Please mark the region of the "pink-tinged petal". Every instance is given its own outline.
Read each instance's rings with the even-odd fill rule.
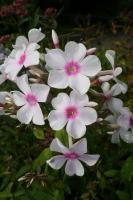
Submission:
[[[32,120],[34,124],[39,125],[44,125],[45,124],[44,119],[44,117],[41,109],[38,103],[34,106],[33,107],[33,116]]]
[[[50,87],[44,84],[32,84],[31,87],[32,94],[36,96],[39,103],[40,102],[46,102],[47,98],[49,93]]]
[[[51,49],[53,50],[49,50],[47,54],[45,54],[45,59],[47,66],[48,66],[52,69],[55,70],[60,69],[64,69],[66,63],[66,59],[63,51],[59,49]]]
[[[98,57],[94,55],[89,55],[91,56],[87,56],[85,59],[84,58],[80,64],[81,68],[81,74],[92,77],[99,73],[101,70],[101,65],[100,61]]]
[[[74,77],[70,77],[69,80],[69,86],[74,90],[78,92],[82,95],[84,94],[89,90],[90,86],[90,82],[89,78],[81,74],[78,74],[78,75]]]
[[[78,43],[71,41],[69,42],[65,45],[65,54],[69,60],[77,61],[78,62],[83,59],[86,55],[86,48],[82,43]]]
[[[67,119],[64,113],[64,112],[56,110],[54,110],[50,112],[48,116],[49,124],[50,122],[50,127],[54,130],[61,130],[66,125],[67,121]]]
[[[31,107],[27,104],[24,105],[24,106],[20,108],[17,112],[17,119],[23,124],[29,124],[31,122],[33,115],[33,108]]]
[[[122,68],[121,67],[117,67],[116,69],[115,67],[114,74],[115,77],[121,74],[122,72]]]
[[[86,126],[79,120],[77,119],[73,121],[69,121],[66,128],[67,129],[67,133],[72,136],[72,137],[76,139],[80,138],[84,135],[86,131]]]
[[[48,81],[48,85],[54,88],[63,89],[67,88],[68,84],[68,79],[65,73],[63,72],[65,71],[59,70],[61,71],[57,70],[51,70],[49,74]]]
[[[27,46],[28,45],[28,41],[26,37],[22,36],[18,36],[16,40],[16,42],[14,46],[13,44],[13,48],[22,48],[24,44],[25,45]]]
[[[84,174],[84,169],[80,161],[76,159],[72,160],[68,160],[65,167],[65,173],[69,176],[77,175],[78,176],[83,176]]]
[[[79,156],[80,155],[87,153],[87,142],[86,138],[84,138],[74,144],[71,149],[72,152],[76,152]]]
[[[80,160],[87,164],[88,166],[92,166],[95,165],[98,160],[100,156],[101,155],[95,155],[87,154],[83,154],[85,155],[81,155],[79,159]]]
[[[40,56],[38,51],[35,51],[30,54],[26,54],[25,63],[24,61],[24,66],[27,67],[35,65],[38,65],[39,63],[39,58]]]
[[[50,146],[50,150],[56,152],[58,152],[64,154],[70,150],[62,144],[58,138],[57,138],[53,139],[53,140]]]
[[[69,96],[65,93],[60,93],[56,96],[58,97],[53,98],[51,104],[52,102],[52,106],[56,109],[64,111],[65,108],[70,104],[70,100]]]
[[[123,107],[123,103],[120,99],[113,97],[112,97],[110,101],[107,102],[108,108],[109,108],[111,112],[115,112],[115,113],[119,112],[122,108]]]
[[[18,91],[15,91],[13,94],[13,99],[16,105],[18,106],[22,106],[27,103],[26,100],[25,95],[22,93]]]
[[[110,88],[110,84],[107,82],[103,82],[105,83],[102,83],[101,87],[104,94],[107,94],[109,92]]]
[[[54,169],[58,170],[59,169],[63,166],[66,161],[66,158],[62,155],[57,155],[59,156],[55,156],[48,160],[47,159],[47,164]]]
[[[76,105],[80,107],[87,106],[89,103],[89,99],[88,95],[84,94],[85,95],[80,95],[78,92],[74,91],[73,90],[70,94],[70,96],[71,104]]]
[[[114,68],[114,63],[115,55],[115,51],[111,50],[107,50],[105,54],[106,57],[112,66],[113,70]]]
[[[120,132],[120,136],[123,141],[127,143],[133,143],[133,132],[131,131],[127,131],[123,129],[119,129],[121,130],[118,132]]]
[[[28,33],[29,42],[32,43],[37,43],[41,41],[45,36],[46,35],[42,33],[40,29],[32,28],[34,29],[31,29]]]
[[[31,93],[31,91],[30,87],[28,83],[28,78],[26,74],[23,75],[19,77],[18,77],[16,81],[17,85],[21,91],[25,94]]]
[[[92,124],[92,123],[96,122],[97,118],[97,113],[95,109],[87,107],[83,107],[85,108],[80,108],[79,113],[79,119],[83,124],[88,125]]]

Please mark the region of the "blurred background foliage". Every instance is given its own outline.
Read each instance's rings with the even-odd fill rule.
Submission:
[[[89,128],[86,134],[88,142],[88,148],[91,153],[99,153],[101,156],[100,160],[95,167],[85,168],[86,173],[84,177],[80,178],[76,177],[67,177],[62,170],[57,172],[45,165],[45,161],[52,155],[48,147],[54,136],[58,136],[62,141],[66,141],[66,135],[65,131],[53,133],[47,126],[42,128],[29,125],[28,126],[20,125],[19,122],[6,116],[0,116],[1,123],[0,134],[0,200],[68,200],[133,200],[133,145],[121,142],[120,144],[111,144],[110,139],[111,136],[107,135],[107,127],[100,127],[96,125]],[[42,46],[41,51],[44,52],[46,47],[52,47],[51,36],[51,29],[54,28],[58,32],[62,47],[69,40],[75,40],[79,42],[83,42],[88,48],[97,47],[98,51],[95,53],[101,58],[103,69],[109,68],[104,55],[106,49],[113,49],[117,52],[116,62],[116,66],[121,66],[123,69],[123,74],[120,78],[128,84],[129,89],[127,94],[121,97],[126,104],[133,112],[133,103],[132,99],[133,93],[133,14],[133,0],[113,0],[109,1],[101,0],[86,1],[56,0],[48,0],[44,1],[40,0],[0,0],[0,58],[2,63],[3,55],[8,54],[9,50],[14,42],[16,37],[21,34],[27,34],[28,30],[34,27],[38,28],[41,27],[43,31],[47,36],[41,44]],[[8,83],[1,86],[1,90],[5,90],[9,87]]]

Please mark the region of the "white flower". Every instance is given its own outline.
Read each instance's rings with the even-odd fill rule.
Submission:
[[[52,40],[55,48],[59,48],[59,39],[57,34],[54,29],[53,31],[52,29]]]
[[[117,84],[113,85],[110,89],[110,84],[108,82],[104,82],[101,87],[103,91],[104,108],[108,108],[111,112],[115,112],[119,111],[120,107],[121,109],[123,105],[123,102],[119,99],[114,96],[116,96],[120,94],[121,92],[121,91],[118,85]]]
[[[0,115],[4,115],[5,114],[4,110],[4,106],[6,102],[6,97],[9,96],[9,93],[4,91],[5,92],[0,92]]]
[[[48,50],[47,54],[45,55],[45,59],[47,68],[51,68],[48,79],[48,84],[52,87],[61,89],[69,87],[76,91],[77,91],[81,94],[85,94],[88,90],[90,87],[90,79],[87,77],[94,77],[101,69],[101,64],[97,56],[93,55],[86,56],[87,51],[84,45],[80,43],[72,42],[68,42],[65,47],[65,51],[59,50],[61,49],[56,49]]]
[[[51,151],[59,152],[60,153],[64,155],[59,155],[55,156],[48,160],[47,161],[48,164],[53,168],[57,170],[61,168],[65,163],[66,161],[65,172],[68,176],[78,175],[76,176],[83,176],[84,174],[84,168],[82,164],[81,165],[81,161],[88,165],[89,166],[93,166],[98,160],[100,156],[100,155],[85,154],[87,153],[87,142],[85,138],[82,139],[76,143],[70,148],[65,147],[59,140],[60,139],[55,138],[52,142],[50,146]]]
[[[38,65],[39,63],[39,53],[36,49],[37,47],[35,43],[31,43],[33,44],[29,44],[26,48],[26,46],[23,46],[23,49],[14,50],[13,53],[13,55],[8,58],[5,70],[5,73],[7,73],[9,78],[12,80],[14,80],[19,72],[23,67],[24,65],[24,67],[28,67],[34,65]]]
[[[94,102],[89,102],[88,96],[85,94],[86,95],[81,95],[73,91],[70,94],[70,98],[66,93],[62,93],[58,94],[58,96],[52,100],[52,106],[53,106],[55,110],[53,110],[49,113],[48,118],[50,125],[53,130],[61,130],[67,123],[66,129],[69,135],[70,135],[74,138],[79,138],[83,136],[85,134],[86,130],[86,125],[89,125],[97,121],[97,114],[95,110],[95,109],[89,107],[94,106],[98,105]]]
[[[109,122],[110,122],[110,124],[117,127],[112,133],[113,134],[112,136],[112,140],[111,138],[112,143],[119,143],[120,141],[120,137],[124,142],[129,143],[133,143],[133,113],[130,112],[128,108],[125,107],[121,109],[120,108],[119,113],[116,113],[113,115],[108,116],[105,120]]]
[[[112,67],[112,75],[107,75],[99,77],[99,80],[105,82],[103,81],[108,81],[112,79],[116,82],[122,93],[124,94],[126,93],[128,88],[127,89],[127,85],[123,82],[117,79],[117,75],[118,77],[122,72],[122,68],[120,67],[116,67],[115,69],[115,62],[114,64],[115,56],[115,51],[111,50],[107,50],[105,54],[106,57],[110,63]]]
[[[19,36],[17,37],[15,45],[12,46],[16,49],[20,49],[24,46],[23,45],[27,46],[32,43],[36,43],[36,44],[42,40],[45,36],[46,35],[42,33],[41,30],[42,29],[38,29],[34,28],[35,29],[31,29],[28,33],[28,39],[24,36]],[[38,47],[39,49],[39,44]]]
[[[29,86],[28,81],[27,75],[22,75],[21,77],[17,78],[16,83],[19,88],[23,93],[16,91],[13,92],[13,97],[14,101],[17,106],[21,107],[17,112],[17,118],[20,122],[24,124],[28,124],[32,121],[35,124],[39,125],[43,125],[44,124],[44,120],[42,112],[38,102],[46,102],[47,97],[50,89],[49,86],[42,84],[31,84],[31,87]]]

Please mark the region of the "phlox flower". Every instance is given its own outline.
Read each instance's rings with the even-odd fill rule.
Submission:
[[[100,156],[101,155],[95,154],[97,155],[87,154],[87,140],[84,138],[79,141],[76,143],[70,148],[68,148],[61,143],[58,138],[55,138],[52,142],[50,146],[51,151],[52,151],[58,152],[64,155],[59,155],[55,156],[48,160],[47,159],[47,164],[51,166],[52,168],[57,170],[61,168],[65,163],[66,161],[65,172],[68,176],[78,175],[76,176],[83,176],[84,174],[84,168],[81,162],[83,162],[89,166],[91,166],[95,165],[98,160]]]
[[[94,102],[89,102],[88,96],[86,94],[82,95],[79,94],[79,93],[72,91],[69,96],[65,93],[59,93],[56,98],[53,98],[52,103],[53,108],[54,106],[54,110],[53,110],[49,113],[48,118],[50,125],[53,130],[60,130],[65,127],[66,123],[67,124],[66,129],[69,135],[70,135],[74,138],[79,138],[83,136],[85,134],[86,130],[86,125],[89,125],[97,121],[97,114],[95,109],[93,108],[91,108],[91,106],[95,106],[98,104]]]
[[[99,80],[102,81],[108,81],[112,79],[116,82],[122,93],[125,94],[127,91],[127,85],[123,82],[117,79],[117,75],[118,77],[122,72],[122,68],[120,67],[116,67],[115,69],[115,53],[116,55],[115,51],[111,50],[107,50],[105,54],[106,57],[110,63],[112,67],[112,75],[107,75],[99,77]]]
[[[98,73],[99,73],[101,69],[101,65],[100,61],[97,56],[93,55],[90,55],[86,56],[87,51],[86,47],[82,44],[71,41],[72,42],[68,42],[65,46],[65,49],[64,53],[61,49],[55,48],[57,49],[48,50],[46,54],[45,55],[46,67],[51,69],[49,73],[48,82],[48,83],[51,87],[56,88],[63,89],[68,87],[68,86],[74,90],[79,92],[81,94],[85,94],[88,90],[90,87],[90,79],[87,77],[93,77]]]
[[[119,143],[120,141],[120,137],[124,142],[129,143],[133,143],[133,113],[131,113],[127,107],[125,107],[121,109],[120,109],[118,114],[118,112],[113,115],[108,116],[105,120],[109,122],[110,122],[110,124],[117,127],[112,133],[113,134],[112,136],[112,140],[111,138],[112,143]]]
[[[123,104],[122,100],[119,99],[114,96],[116,96],[120,94],[121,92],[121,91],[118,85],[116,84],[111,87],[110,88],[110,84],[108,82],[104,82],[101,86],[103,93],[102,98],[103,96],[104,103],[103,107],[108,109],[112,112],[118,112],[116,111],[120,108],[122,108]]]
[[[17,112],[17,118],[20,122],[24,124],[28,124],[32,121],[35,124],[39,125],[43,125],[44,123],[44,118],[40,107],[38,103],[39,102],[46,102],[47,97],[50,89],[49,86],[42,84],[31,84],[31,87],[28,83],[28,79],[27,75],[23,75],[16,80],[17,85],[22,92],[16,91],[13,92],[13,96],[14,102],[17,106],[21,107]]]
[[[23,45],[27,46],[32,43],[36,43],[36,44],[42,40],[45,36],[46,35],[42,33],[41,30],[42,29],[38,29],[35,28],[31,29],[28,33],[28,39],[24,36],[19,36],[17,37],[15,45],[12,46],[16,49],[20,49],[24,46]],[[39,44],[38,47],[39,49]]]
[[[5,73],[7,73],[9,78],[12,80],[14,80],[19,72],[23,67],[23,66],[27,68],[28,67],[34,65],[38,65],[39,63],[39,51],[38,53],[36,43],[32,43],[27,46],[27,48],[24,44],[22,49],[15,50],[14,49],[12,53],[13,55],[8,58],[7,61],[6,67],[5,69]]]

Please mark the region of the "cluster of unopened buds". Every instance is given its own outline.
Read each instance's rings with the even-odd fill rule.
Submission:
[[[61,168],[66,162],[65,169],[65,173],[70,176],[75,175],[80,176],[84,176],[84,168],[82,162],[89,166],[96,164],[100,156],[97,154],[87,154],[87,139],[84,137],[88,126],[95,123],[107,124],[109,122],[108,133],[112,134],[112,142],[116,143],[120,142],[120,138],[127,143],[133,143],[133,115],[128,108],[124,107],[122,101],[116,97],[122,93],[125,94],[127,91],[127,85],[118,79],[118,76],[122,73],[122,68],[118,67],[115,67],[115,52],[112,50],[107,50],[105,54],[108,63],[112,68],[103,72],[99,58],[95,54],[96,48],[86,49],[84,44],[71,41],[67,42],[64,48],[64,51],[60,49],[60,44],[58,36],[54,30],[52,30],[52,39],[54,46],[53,50],[46,48],[46,53],[39,53],[40,44],[38,44],[45,36],[41,31],[41,29],[33,29],[28,32],[28,39],[23,36],[18,36],[11,52],[0,67],[0,82],[1,84],[8,80],[16,84],[16,89],[10,92],[4,91],[0,91],[0,115],[9,115],[19,120],[21,124],[45,125],[45,120],[48,120],[50,127],[56,131],[65,130],[68,137],[68,145],[66,146],[57,138],[53,139],[49,150],[60,153],[47,160],[47,164],[56,170]],[[101,104],[99,108],[99,114],[95,108],[99,104],[89,99],[94,96],[98,98]],[[101,87],[96,92],[95,88],[99,86]],[[63,92],[59,92],[59,90],[63,90]],[[108,116],[104,116],[108,113]]]

